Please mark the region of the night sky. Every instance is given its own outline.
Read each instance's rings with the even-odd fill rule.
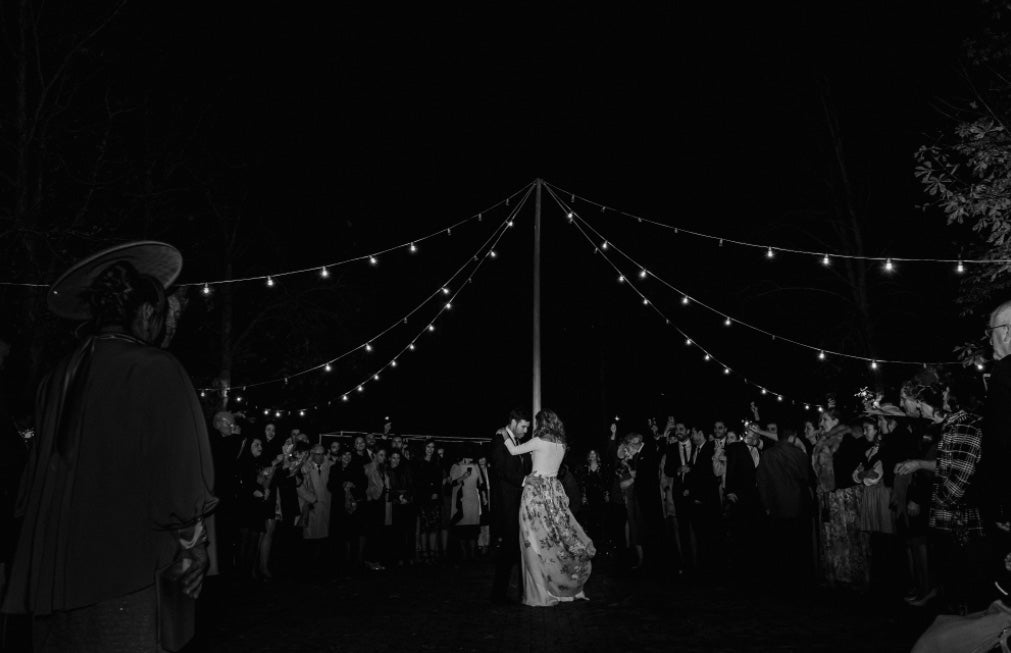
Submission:
[[[741,7],[708,3],[648,9],[565,7],[442,8],[383,5],[287,7],[213,4],[128,5],[102,43],[104,68],[118,97],[147,102],[150,112],[123,118],[136,141],[184,143],[175,178],[192,189],[159,206],[156,222],[123,224],[123,235],[170,239],[187,257],[181,282],[220,278],[222,272],[204,199],[209,194],[244,217],[243,246],[234,275],[255,275],[323,264],[408,241],[480,211],[538,177],[577,194],[653,220],[748,241],[821,251],[834,208],[827,184],[834,166],[823,107],[825,88],[838,118],[868,255],[958,257],[958,235],[937,211],[918,209],[925,200],[913,175],[913,151],[951,123],[938,109],[938,99],[965,95],[958,68],[960,44],[973,17],[953,14],[949,3],[829,3]],[[319,406],[307,418],[282,420],[310,432],[379,427],[387,414],[400,432],[487,437],[513,405],[530,404],[533,197],[490,260],[403,364],[345,404],[334,400],[398,351],[425,324],[422,317],[376,341],[373,353],[350,355],[330,374],[247,392],[247,402],[284,409]],[[592,250],[544,194],[544,405],[560,412],[574,442],[596,442],[617,413],[626,428],[671,414],[700,424],[745,417],[752,398],[764,403],[763,417],[800,420],[801,408],[769,401],[710,363],[641,303]],[[816,346],[858,354],[850,312],[833,293],[844,289],[814,258],[783,255],[769,262],[762,251],[712,243],[644,225],[576,201],[580,214],[653,272],[730,315]],[[265,340],[261,357],[236,366],[235,386],[294,372],[355,346],[411,309],[469,256],[507,214],[500,208],[409,255],[403,251],[338,269],[325,282],[310,274],[269,290],[259,281],[236,288],[236,321],[248,321],[269,297],[327,282],[326,309],[340,318],[315,330],[311,344],[280,334]],[[698,307],[680,308],[680,296],[649,280],[641,288],[673,321],[736,371],[798,402],[822,402],[826,391],[875,383],[864,362],[818,363],[814,353],[730,326]],[[952,347],[975,336],[979,323],[959,316],[951,267],[907,264],[888,277],[875,266],[869,275],[877,357],[949,361]],[[201,386],[214,375],[214,302],[196,296],[174,349]],[[912,372],[887,366],[879,374],[891,384]]]

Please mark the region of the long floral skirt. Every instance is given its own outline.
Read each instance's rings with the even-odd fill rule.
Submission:
[[[822,516],[820,538],[820,553],[822,580],[829,587],[844,587],[860,591],[867,588],[869,581],[869,534],[860,530],[860,510],[862,506],[864,487],[859,485],[841,490],[819,493],[819,500]]]
[[[570,511],[568,499],[563,487],[556,477],[546,477],[531,473],[525,480],[519,513],[522,567],[524,582],[524,604],[531,606],[553,606],[560,602],[585,599],[583,588],[591,573],[592,567],[591,560],[596,552],[594,545]]]

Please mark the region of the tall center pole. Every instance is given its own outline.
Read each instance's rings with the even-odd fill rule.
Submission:
[[[542,180],[538,178],[535,182],[535,208],[533,278],[533,397],[532,409],[534,417],[541,409],[541,333],[540,329],[541,315],[541,240],[542,226],[541,217],[542,195]]]

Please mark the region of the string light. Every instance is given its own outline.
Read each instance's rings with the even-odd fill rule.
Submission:
[[[324,370],[327,372],[331,372],[332,371],[332,367],[330,363],[328,363],[324,366]]]
[[[452,308],[452,304],[449,302],[448,301],[445,305],[445,309],[448,310]]]
[[[320,270],[320,274],[321,278],[326,279],[330,276],[330,274],[326,266],[322,266]]]
[[[416,348],[414,342],[410,343],[408,347],[410,351],[414,351]]]
[[[510,228],[514,226],[514,224],[512,220],[510,220],[507,222],[507,226]]]
[[[395,368],[398,364],[396,359],[392,359],[390,363],[390,366]]]
[[[783,400],[783,396],[781,395],[777,395],[777,401],[782,402]]]
[[[306,413],[307,412],[303,409],[299,411],[299,416],[301,417],[305,417]]]
[[[374,266],[378,265],[378,260],[374,255],[370,255],[369,258],[369,263]]]
[[[820,351],[818,355],[818,359],[824,361],[826,358],[825,352],[824,351]]]
[[[766,395],[767,394],[767,390],[764,388],[761,389],[761,394],[764,395]]]
[[[349,401],[348,395],[344,394],[343,396],[342,394],[341,400],[345,402]]]
[[[410,244],[409,251],[412,253],[416,253],[418,250],[417,246],[413,242]]]
[[[274,287],[275,283],[272,277],[268,276],[266,279],[266,285],[269,287]]]
[[[495,250],[491,250],[488,252],[488,256],[493,259],[497,257],[497,252],[496,254]]]
[[[670,326],[684,337],[686,346],[697,345],[704,355],[703,360],[707,361],[714,360],[725,369],[724,374],[729,374],[733,372],[729,365],[717,359],[702,347],[696,344],[688,334],[678,327],[673,325],[660,309],[652,305],[654,311]],[[584,230],[584,225],[595,233],[598,237],[602,238],[598,232],[580,218],[574,224],[590,246],[594,247],[595,240]],[[605,252],[602,257],[607,264],[611,266],[614,271],[620,274],[620,270]],[[645,300],[649,299],[632,282],[628,281],[629,288]],[[548,191],[563,210],[567,209],[550,187]],[[746,377],[742,377],[744,383],[754,387],[764,389],[763,387],[750,381]],[[630,258],[616,246],[616,251],[623,256]],[[600,253],[599,248],[595,248],[596,252]],[[644,270],[644,266],[637,266]],[[687,299],[687,295],[683,296]]]
[[[825,266],[829,266],[830,264],[830,259],[829,257],[826,253],[822,259],[822,265]]]
[[[573,221],[574,217],[574,213],[571,211],[570,210],[567,214],[567,218],[570,222]]]
[[[891,258],[887,259],[884,265],[884,270],[887,272],[891,272],[894,270],[894,266],[891,259],[889,259]]]
[[[696,237],[717,241],[721,248],[725,242],[745,247],[766,249],[766,258],[773,258],[775,251],[822,257],[823,265],[829,265],[829,257],[828,253],[762,244],[696,231],[639,216],[625,211],[617,210],[612,207],[607,207],[609,213],[614,213],[633,220],[637,223],[644,223],[672,231],[676,234],[683,232]],[[959,259],[949,258],[911,257],[882,257],[834,253],[834,257],[854,260],[875,261],[884,262],[888,260],[907,262],[946,263],[956,264]],[[581,196],[577,195],[545,181],[545,186],[561,205],[561,200],[553,191],[558,192],[599,207],[604,211],[605,205]],[[968,262],[983,264],[1011,264],[1011,259],[964,259]]]
[[[377,372],[376,374],[373,375],[373,380],[377,381],[381,380]]]
[[[431,323],[427,326],[427,330],[430,332],[434,332],[435,328],[434,324],[431,324]]]
[[[956,272],[960,274],[964,273],[964,269],[963,262],[959,260],[956,268]]]
[[[202,398],[206,398],[206,391],[202,390],[200,392],[200,397]]]
[[[732,322],[730,318],[728,316],[724,321],[724,326],[728,326],[727,327],[731,326]]]
[[[449,293],[451,292],[449,288],[445,287],[444,286],[441,290],[442,294],[447,295],[451,294]]]
[[[619,283],[623,283],[625,280],[625,279],[624,275],[619,275],[618,280]]]
[[[202,290],[202,293],[206,296],[211,294],[211,290],[208,284],[204,283]]]
[[[362,385],[358,385],[357,387],[357,391],[360,393],[363,392],[364,389]]]
[[[282,417],[281,416],[281,412],[280,411],[276,411],[275,413],[275,417],[278,418]]]
[[[878,368],[878,366],[877,361],[872,361],[870,365],[871,369],[873,370],[877,370]]]
[[[365,346],[366,353],[367,352],[371,352],[373,349],[372,345],[370,343],[366,343]]]
[[[608,249],[608,245],[607,241],[604,241],[601,246],[601,249],[605,251]]]
[[[978,371],[983,371],[984,369],[984,365],[981,363],[976,363],[976,367]]]
[[[641,269],[639,275],[640,279],[645,279],[647,275],[647,271],[645,269]]]
[[[649,301],[647,298],[643,297],[642,301],[643,305],[649,305]]]
[[[872,358],[842,352],[826,350],[797,340],[774,333],[755,325],[730,316],[698,299],[690,296],[682,290],[651,271],[650,276],[671,290],[682,294],[682,304],[687,305],[693,301],[712,313],[719,315],[726,325],[726,320],[730,319],[732,323],[736,323],[769,337],[774,340],[782,340],[788,343],[811,350],[821,352],[855,360],[861,360],[869,363]],[[956,361],[939,361],[927,363],[920,361],[877,359],[883,363],[914,365],[962,365]],[[577,216],[577,227],[587,229],[593,234],[583,234],[587,239],[598,238],[610,243],[610,239],[606,239],[600,232],[582,218]],[[642,269],[647,268],[618,246],[614,244],[613,249],[632,264]],[[558,197],[552,193],[553,198],[559,203]]]

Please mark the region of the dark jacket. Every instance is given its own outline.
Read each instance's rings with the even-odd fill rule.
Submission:
[[[756,470],[748,445],[744,441],[739,441],[726,446],[726,455],[727,459],[725,491],[727,495],[734,493],[738,498],[739,503],[754,503],[757,499]]]
[[[530,469],[529,455],[512,456],[506,447],[503,438],[506,429],[502,428],[493,436],[489,458],[489,476],[491,485],[493,513],[492,529],[493,537],[518,537],[519,519],[519,510],[523,481]]]
[[[985,409],[979,477],[980,490],[979,495],[986,521],[1006,521],[1011,519],[1011,476],[1008,472],[1011,467],[1011,355],[995,363],[988,382],[988,393]]]
[[[810,460],[804,451],[792,443],[782,441],[763,453],[756,471],[756,483],[762,506],[772,519],[794,519],[808,517],[811,513],[815,479]]]

